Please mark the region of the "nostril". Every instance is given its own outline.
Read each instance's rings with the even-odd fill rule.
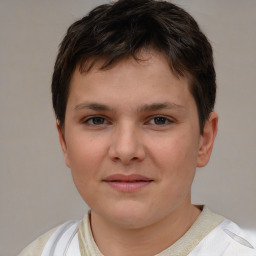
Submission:
[[[130,162],[141,161],[145,156],[144,147],[140,139],[138,139],[133,129],[128,129],[126,126],[125,130],[119,130],[119,132],[114,134],[113,138],[112,143],[109,148],[109,156],[113,162],[121,161],[123,164],[129,164]]]

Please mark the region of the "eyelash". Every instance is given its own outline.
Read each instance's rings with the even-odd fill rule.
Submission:
[[[165,126],[174,123],[174,120],[170,118],[165,117],[165,116],[160,115],[158,116],[154,116],[150,117],[146,123],[147,124],[158,126]],[[83,124],[87,124],[89,126],[94,126],[98,127],[103,126],[110,123],[105,117],[99,116],[93,116],[89,117],[82,122]],[[157,124],[159,121],[164,123]],[[97,124],[98,121],[102,121],[102,122]],[[154,123],[151,122],[154,121]]]
[[[151,125],[161,126],[165,126],[169,124],[174,123],[174,120],[161,115],[157,116],[153,116],[148,122],[149,124],[153,119],[155,123]],[[163,121],[166,123],[162,124],[156,124],[156,120],[159,119],[161,119],[157,121]]]
[[[84,122],[81,123],[89,125],[90,126],[102,126],[106,124],[107,120],[105,117],[99,116],[92,116],[88,118],[82,121]],[[102,122],[104,123],[99,124],[93,123],[93,120],[96,121],[98,119],[99,122],[99,119],[104,121]],[[91,121],[92,123],[90,123]]]

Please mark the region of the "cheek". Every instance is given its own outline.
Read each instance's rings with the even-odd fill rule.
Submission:
[[[154,154],[153,152],[155,164],[157,166],[160,174],[159,176],[161,180],[167,188],[168,193],[175,194],[183,193],[184,190],[187,191],[189,190],[193,180],[196,168],[197,160],[197,151],[198,147],[196,141],[192,138],[188,136],[185,135],[181,136],[175,136],[175,138],[171,138],[167,139],[161,143],[157,144],[154,148]]]
[[[96,179],[99,175],[101,170],[100,166],[106,154],[106,150],[103,145],[105,143],[99,143],[99,140],[89,138],[80,136],[76,136],[76,138],[73,137],[70,141],[72,143],[67,143],[67,151],[70,163],[70,167],[72,172],[73,179],[77,185],[79,184],[84,185],[92,182],[92,178]]]
[[[99,147],[95,143],[91,143],[87,140],[88,141],[79,140],[79,142],[69,145],[68,152],[70,160],[70,166],[73,180],[76,187],[79,193],[85,202],[89,205],[91,204],[91,201],[98,188],[97,187],[97,181],[99,180],[100,166],[101,151]]]
[[[188,137],[184,136],[179,137],[171,138],[170,138],[163,141],[163,143],[159,143],[154,145],[154,153],[151,154],[154,155],[154,159],[157,163],[166,167],[166,169],[173,169],[185,167],[195,167],[196,165],[197,156],[198,152],[198,147],[196,143]]]

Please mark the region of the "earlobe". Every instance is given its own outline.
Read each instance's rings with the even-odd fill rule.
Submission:
[[[68,168],[69,167],[70,169],[70,164],[67,150],[67,146],[64,134],[64,132],[61,126],[60,127],[60,123],[59,120],[56,120],[56,125],[59,137],[60,146],[61,146],[63,154],[64,154],[65,162]]]
[[[197,167],[202,167],[206,165],[209,161],[213,147],[214,141],[217,133],[218,125],[218,116],[216,112],[212,112],[210,115],[209,119],[206,121],[203,132],[201,135],[199,149],[197,163]]]

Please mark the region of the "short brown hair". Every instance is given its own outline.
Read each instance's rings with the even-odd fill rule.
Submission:
[[[90,13],[70,26],[60,46],[59,52],[56,61],[52,81],[52,95],[53,105],[57,119],[58,119],[62,128],[64,125],[66,108],[70,87],[71,78],[77,65],[80,65],[81,72],[88,72],[93,66],[96,60],[100,59],[105,61],[101,68],[104,69],[109,67],[125,57],[131,56],[137,59],[138,52],[146,48],[151,48],[163,53],[167,58],[173,72],[179,76],[188,76],[190,83],[190,89],[196,103],[198,111],[201,132],[203,131],[204,125],[214,107],[216,92],[216,77],[213,62],[212,48],[206,37],[201,31],[197,23],[186,11],[171,3],[165,1],[149,0],[120,0],[113,3],[101,5],[92,10]]]

